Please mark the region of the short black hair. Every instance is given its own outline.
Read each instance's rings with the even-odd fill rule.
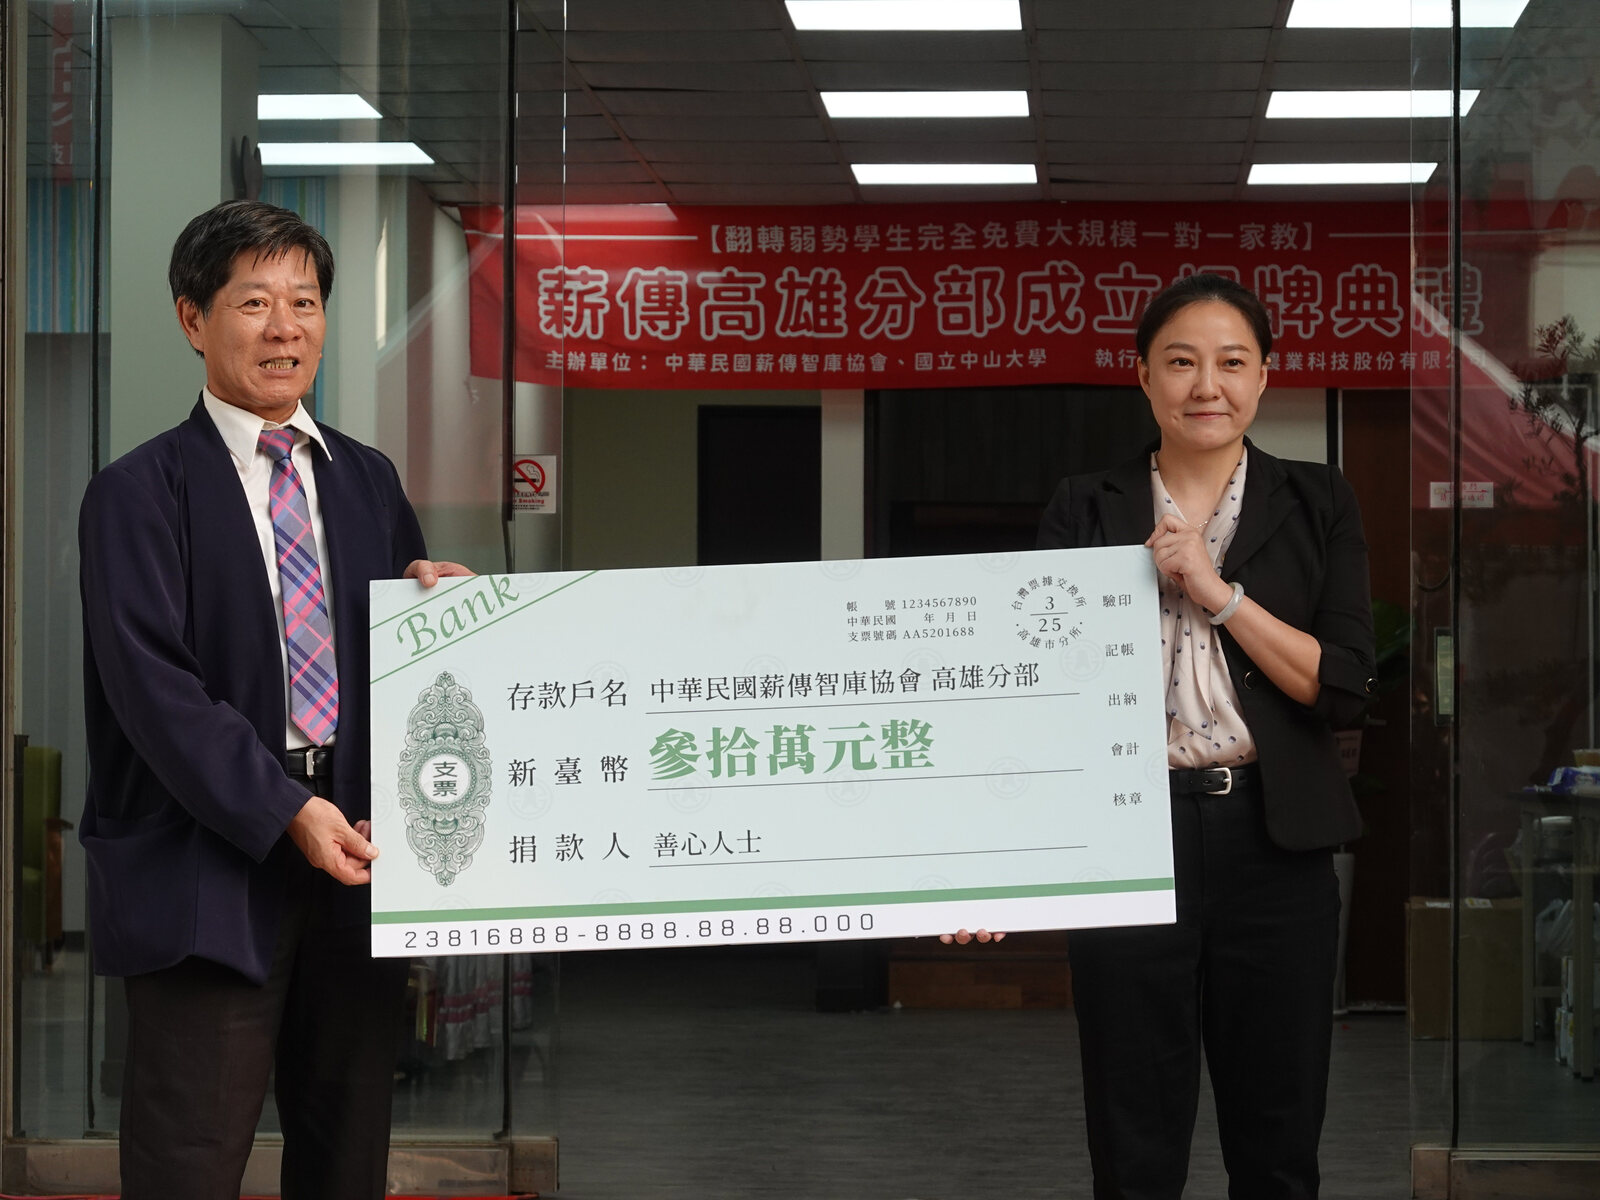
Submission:
[[[1270,355],[1273,342],[1270,317],[1264,303],[1251,291],[1232,279],[1212,273],[1197,273],[1178,280],[1152,300],[1144,312],[1136,333],[1138,359],[1147,362],[1151,345],[1157,333],[1177,312],[1191,304],[1204,301],[1221,301],[1235,308],[1251,326],[1264,362]]]
[[[168,274],[174,303],[185,298],[208,316],[215,296],[231,277],[235,261],[244,254],[274,259],[300,250],[314,265],[324,305],[331,294],[334,272],[333,254],[324,236],[292,210],[257,201],[225,201],[191,220],[174,243]]]

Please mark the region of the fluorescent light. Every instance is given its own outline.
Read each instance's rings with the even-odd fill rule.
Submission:
[[[1270,185],[1322,184],[1405,184],[1426,182],[1436,168],[1437,163],[1397,162],[1357,162],[1353,163],[1296,163],[1256,164],[1252,166],[1247,182],[1251,184]]]
[[[796,30],[878,30],[923,31],[1022,30],[1019,0],[785,0],[788,11]]]
[[[270,143],[264,142],[259,145],[264,166],[426,165],[435,161],[413,142],[286,142]]]
[[[1290,28],[1449,28],[1452,24],[1450,0],[1350,0],[1294,0],[1286,24]],[[1461,0],[1462,24],[1464,28],[1510,28],[1515,26],[1529,0]]]
[[[278,94],[258,96],[258,120],[322,120],[379,119],[381,115],[375,108],[357,94]]]
[[[837,119],[850,118],[953,118],[1026,117],[1030,114],[1027,91],[939,91],[917,92],[885,91],[820,92],[830,117]]]
[[[1447,90],[1394,91],[1378,90],[1340,90],[1336,91],[1280,91],[1272,93],[1265,114],[1267,118],[1308,119],[1360,119],[1449,117],[1451,113],[1451,92]],[[1477,90],[1463,89],[1461,93],[1461,114],[1466,115],[1479,94]]]
[[[1033,163],[937,163],[927,164],[905,163],[858,163],[851,166],[860,185],[1001,184],[1037,184],[1037,170]]]

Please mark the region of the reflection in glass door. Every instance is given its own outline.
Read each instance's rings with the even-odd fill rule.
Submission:
[[[517,7],[491,0],[390,4],[260,0],[172,5],[34,1],[6,12],[28,41],[27,366],[19,417],[30,465],[16,492],[22,652],[16,686],[18,731],[28,735],[26,820],[53,835],[49,863],[30,864],[20,909],[25,968],[13,982],[20,1023],[17,1132],[34,1139],[115,1135],[125,1027],[118,981],[95,978],[85,934],[83,857],[69,828],[81,810],[85,773],[75,529],[78,500],[91,473],[188,412],[202,377],[177,328],[165,290],[166,255],[185,220],[220,199],[251,195],[296,210],[328,236],[338,262],[328,338],[314,396],[314,416],[383,451],[396,463],[434,554],[489,571],[506,565],[504,460],[510,396],[498,376],[469,368],[469,262],[459,205],[505,203],[518,132],[532,144],[560,147],[561,85],[560,6],[532,33],[514,33]],[[554,1134],[553,1083],[557,978],[554,956],[419,959],[413,963],[395,1109],[397,1141],[489,1139],[501,1133]],[[560,180],[558,156],[543,164],[545,177]],[[277,1128],[270,1097],[261,1129]]]

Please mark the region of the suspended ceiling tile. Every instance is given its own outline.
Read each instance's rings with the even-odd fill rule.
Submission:
[[[832,128],[840,142],[915,145],[921,149],[946,143],[994,141],[1001,142],[1032,142],[1035,137],[1035,121],[1031,118],[971,118],[965,119],[888,120],[868,119],[833,120]]]
[[[1161,185],[1182,188],[1198,185],[1237,183],[1239,176],[1238,167],[1225,165],[1171,164],[1134,165],[1130,164],[1057,164],[1052,171],[1051,184],[1099,183],[1118,184]]]
[[[286,5],[268,0],[246,0],[233,13],[235,20],[247,28],[268,27],[281,27],[292,23],[284,11]]]
[[[1085,30],[1069,32],[1042,31],[1038,37],[1038,54],[1042,61],[1059,62],[1085,61],[1103,63],[1173,64],[1187,62],[1223,63],[1228,62],[1260,63],[1264,59],[1270,34],[1265,28],[1257,30],[1169,29],[1148,29],[1136,34],[1123,30]]]
[[[565,20],[569,20],[566,14],[567,6],[566,0],[518,0],[517,6],[519,27],[525,28],[532,23],[540,23],[554,29],[560,28]],[[585,13],[591,9],[592,5],[583,5]]]
[[[1071,162],[1149,164],[1169,163],[1174,164],[1238,164],[1243,158],[1246,143],[1221,141],[1177,142],[1084,141],[1080,142],[1050,142],[1046,148],[1051,163]]]
[[[1279,62],[1339,62],[1358,68],[1360,64],[1384,61],[1410,61],[1414,56],[1414,44],[1411,31],[1404,29],[1317,29],[1296,28],[1281,30],[1274,45],[1274,55]],[[1449,44],[1447,40],[1437,44],[1447,52]],[[1430,46],[1435,43],[1430,39],[1422,39]],[[1426,52],[1426,48],[1419,43],[1416,48]]]
[[[713,141],[722,137],[744,141],[764,139],[782,144],[825,140],[823,122],[815,116],[799,118],[747,117],[731,113],[724,117],[660,117],[635,115],[619,118],[624,132],[632,138],[663,142],[681,139],[691,141]]]
[[[641,156],[635,148],[617,138],[607,139],[597,139],[566,143],[565,156],[570,162],[605,162],[638,161]],[[553,140],[537,139],[518,142],[518,154],[542,157],[548,153],[550,157],[559,159],[562,155],[562,141],[558,139]]]
[[[409,134],[412,139],[431,146],[447,143],[473,144],[498,147],[504,145],[506,130],[500,123],[489,124],[448,119],[414,120],[410,125]]]
[[[545,94],[531,99],[526,96],[519,98],[517,125],[531,136],[541,131],[559,131],[566,117],[561,96]]]
[[[568,118],[564,125],[566,140],[570,143],[591,139],[604,140],[614,140],[617,136],[616,131],[604,117],[596,115]]]
[[[332,60],[341,63],[377,64],[387,66],[422,65],[453,65],[474,66],[503,63],[504,53],[499,39],[481,33],[383,28],[374,35],[364,30],[347,31],[320,29],[311,31],[310,35]]]
[[[576,205],[591,204],[600,205],[665,203],[671,199],[670,193],[658,184],[643,184],[568,185],[558,191],[523,198],[522,203],[538,203]]]
[[[931,201],[964,203],[1029,201],[1041,199],[1046,193],[1042,185],[967,185],[963,186],[942,186],[937,188],[904,186],[875,186],[862,189],[862,197],[869,202],[892,203],[925,203]]]
[[[696,91],[741,92],[760,90],[804,90],[808,84],[801,66],[791,62],[727,63],[702,62],[641,63],[587,63],[573,67],[588,85],[598,90],[635,87],[649,89],[676,89]]]
[[[576,63],[602,62],[621,63],[669,62],[756,62],[791,61],[793,56],[786,39],[776,31],[748,31],[686,32],[674,29],[651,28],[640,32],[611,32],[596,34],[569,32],[565,40],[565,52],[568,59]]]
[[[1305,141],[1301,142],[1257,142],[1252,160],[1257,163],[1402,162],[1413,161],[1413,155],[1423,150],[1446,145],[1445,141],[1415,141],[1404,138],[1387,142],[1369,140],[1354,142]],[[1415,161],[1429,161],[1419,157]]]
[[[808,92],[795,91],[711,92],[650,91],[615,89],[597,93],[600,102],[615,115],[684,116],[718,116],[733,112],[750,117],[789,117],[816,116],[816,110]]]
[[[1263,74],[1260,62],[1203,63],[1190,61],[1134,63],[1060,62],[1044,61],[1040,66],[1041,87],[1053,90],[1094,90],[1124,92],[1190,92],[1253,90],[1259,86]]]
[[[260,47],[259,62],[261,67],[322,65],[331,61],[327,50],[303,30],[284,28],[259,28],[249,31]]]
[[[826,142],[800,142],[779,146],[764,141],[732,142],[708,141],[704,142],[676,141],[657,142],[642,140],[634,143],[639,152],[649,161],[661,161],[667,158],[680,162],[754,162],[758,163],[823,162],[837,162],[837,153],[832,145]]]
[[[1340,185],[1336,186],[1246,185],[1240,188],[1240,197],[1252,202],[1269,201],[1298,202],[1321,201],[1336,201],[1342,203],[1381,203],[1405,205],[1411,189],[1405,185]]]
[[[1139,0],[1136,6],[1110,3],[1086,3],[1082,0],[1032,0],[1030,7],[1034,23],[1038,29],[1080,29],[1117,30],[1130,39],[1138,39],[1148,30],[1197,29],[1201,30],[1270,28],[1274,23],[1279,6],[1278,0],[1180,0]]]
[[[1390,144],[1404,144],[1414,134],[1437,124],[1440,133],[1447,132],[1448,119],[1420,121],[1415,126],[1406,119],[1357,120],[1351,119],[1274,119],[1261,121],[1256,131],[1257,145],[1287,142],[1303,143]]]
[[[409,119],[466,118],[489,121],[497,125],[501,123],[504,110],[504,97],[498,92],[477,92],[453,91],[449,92],[419,92],[386,94],[378,96],[378,107],[384,112]]]
[[[674,185],[681,183],[740,185],[749,184],[849,185],[850,175],[846,168],[831,163],[793,163],[789,164],[674,162],[657,159],[655,165],[662,178]]]
[[[1357,64],[1332,62],[1288,61],[1280,60],[1267,67],[1262,80],[1262,90],[1349,90],[1355,87],[1384,90],[1405,90],[1413,86],[1421,87],[1428,86],[1419,80],[1413,85],[1411,64],[1405,60],[1390,60]]]
[[[441,205],[500,204],[503,197],[500,183],[496,181],[467,181],[435,184],[429,190]]]
[[[519,60],[516,71],[518,93],[533,95],[559,94],[576,85],[578,81],[574,73],[570,73],[563,63],[527,63]],[[496,78],[503,78],[504,70],[496,71]]]
[[[567,166],[566,178],[569,185],[628,184],[646,184],[655,187],[655,182],[645,167],[639,163],[612,162],[608,163],[572,163]]]
[[[1168,201],[1207,202],[1231,200],[1236,196],[1236,184],[1193,184],[1183,188],[1180,195],[1170,189],[1145,187],[1136,185],[1097,183],[1052,183],[1048,190],[1048,197],[1053,200],[1097,204],[1123,202]]]
[[[481,139],[443,140],[426,140],[423,144],[424,148],[436,161],[447,163],[463,171],[469,167],[474,170],[487,170],[496,176],[500,176],[504,145],[503,139],[486,137]]]
[[[1248,135],[1251,121],[1241,118],[1108,118],[1046,117],[1042,123],[1048,141],[1171,141],[1176,140],[1242,142]]]
[[[1042,94],[1043,114],[1050,117],[1221,118],[1247,118],[1253,115],[1257,105],[1258,91],[1244,90],[1179,93],[1163,92],[1147,93],[1045,90]]]
[[[418,121],[396,118],[382,120],[338,121],[290,121],[268,120],[258,122],[259,140],[271,142],[364,142],[403,141],[417,137]],[[453,130],[462,128],[461,121],[436,122]]]
[[[670,190],[674,200],[681,203],[712,204],[747,204],[766,205],[775,204],[808,205],[849,204],[855,200],[855,192],[847,185],[739,184],[698,184],[686,183],[673,185]]]
[[[407,0],[402,4],[365,5],[349,3],[331,3],[327,0],[272,0],[268,3],[249,3],[237,18],[246,26],[286,24],[309,29],[344,29],[370,31],[374,29],[453,30],[470,29],[488,31],[504,29],[508,21],[507,7],[498,0]]]
[[[796,47],[808,63],[845,62],[893,64],[960,62],[1026,62],[1028,57],[1027,41],[1022,31],[902,32],[872,31],[853,32],[811,31],[794,34]]]
[[[811,81],[819,91],[840,90],[903,90],[907,89],[970,90],[1000,89],[1023,90],[1030,88],[1029,71],[1026,62],[958,61],[890,62],[846,61],[809,63]]]
[[[1031,138],[1023,141],[1005,142],[990,140],[946,143],[933,161],[947,162],[999,163],[1034,162],[1037,143]],[[840,151],[848,162],[873,163],[923,162],[931,160],[925,148],[840,140]]]
[[[381,71],[375,66],[356,67],[327,65],[263,68],[258,82],[262,92],[277,93],[335,93],[355,91],[370,99],[379,92]]]
[[[561,64],[564,59],[562,38],[541,32],[540,31],[520,31],[514,41],[515,51],[519,65],[546,64]]]
[[[675,30],[709,31],[778,28],[776,0],[695,0],[691,3],[682,2],[664,3],[660,0],[582,0],[565,7],[569,28],[574,31],[628,31],[657,28],[666,22]],[[531,6],[559,22],[563,6],[559,0],[544,0]]]

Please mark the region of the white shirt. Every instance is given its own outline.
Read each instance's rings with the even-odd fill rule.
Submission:
[[[294,750],[312,744],[292,720],[289,699],[289,669],[282,608],[282,590],[276,559],[275,539],[271,522],[269,492],[273,461],[257,447],[260,433],[265,429],[294,428],[297,432],[290,459],[300,478],[306,496],[322,577],[322,586],[330,624],[330,643],[335,635],[327,545],[313,467],[313,441],[325,457],[332,458],[322,434],[301,403],[282,426],[266,421],[257,415],[218,399],[206,388],[202,393],[204,405],[233,459],[254,522],[277,623],[284,684],[286,747]]]

